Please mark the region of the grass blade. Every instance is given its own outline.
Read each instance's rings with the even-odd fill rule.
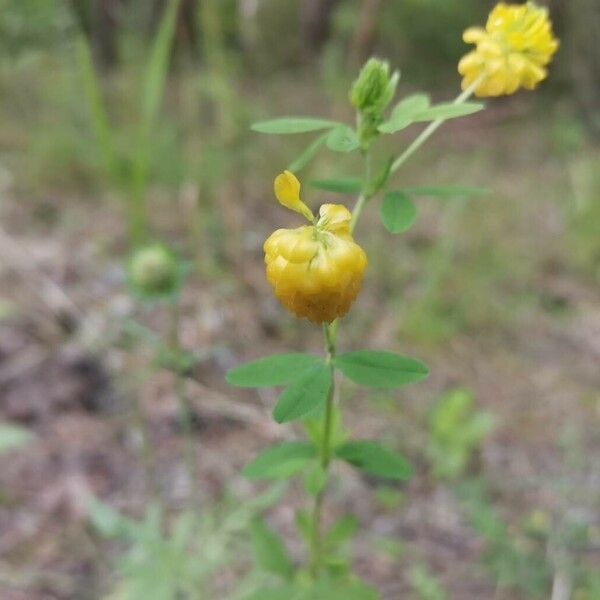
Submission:
[[[93,132],[96,138],[102,162],[107,174],[116,183],[120,176],[119,164],[116,155],[112,132],[104,100],[102,96],[100,83],[96,73],[92,55],[87,39],[82,34],[77,37],[75,44],[76,53],[84,95],[88,106]]]

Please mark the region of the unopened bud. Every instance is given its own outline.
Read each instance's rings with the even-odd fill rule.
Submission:
[[[155,298],[168,296],[174,293],[180,284],[181,270],[178,259],[174,252],[160,243],[156,243],[141,248],[135,251],[130,259],[128,269],[128,278],[133,291],[144,298]]]
[[[350,99],[351,103],[359,112],[366,113],[382,113],[394,96],[399,78],[399,71],[390,74],[389,62],[375,58],[370,58],[362,68],[358,77],[352,86],[350,93]]]
[[[389,63],[372,57],[363,66],[358,77],[352,86],[349,97],[352,105],[356,108],[358,115],[358,131],[361,147],[367,149],[372,140],[379,135],[378,126],[384,121],[384,111],[393,98],[395,94],[400,75],[399,70],[390,74]]]

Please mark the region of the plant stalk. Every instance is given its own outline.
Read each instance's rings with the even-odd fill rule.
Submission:
[[[365,169],[365,182],[363,188],[363,190],[359,196],[352,212],[352,218],[350,224],[350,233],[352,234],[367,202],[371,198],[367,194],[371,179],[371,157],[370,148],[368,148],[364,151]]]
[[[323,423],[322,440],[320,451],[320,462],[325,474],[325,484],[315,497],[312,511],[311,524],[310,549],[311,554],[310,561],[310,569],[312,576],[316,578],[319,574],[322,566],[322,533],[321,526],[322,508],[326,490],[332,451],[331,444],[335,390],[335,384],[334,369],[332,363],[336,351],[337,321],[323,326],[326,356],[326,361],[330,366],[332,377],[332,384],[327,396]]]
[[[180,318],[179,299],[175,298],[171,306],[171,315],[172,319],[171,328],[171,346],[174,358],[176,362],[175,366],[175,392],[178,404],[180,426],[183,434],[184,454],[184,459],[192,491],[192,495],[195,495],[196,488],[196,484],[198,480],[198,471],[193,438],[193,412],[192,407],[186,392],[186,382],[184,374],[179,363],[182,353],[181,341],[179,332],[180,328]]]
[[[447,119],[442,118],[431,122],[421,133],[392,164],[391,171],[393,173],[397,171],[439,128]],[[468,100],[481,81],[484,75],[477,79],[466,89],[456,97],[452,104],[461,104]]]
[[[149,494],[157,500],[161,500],[162,494],[156,471],[156,456],[152,442],[150,428],[145,417],[139,394],[134,393],[132,403],[132,424],[139,432],[141,439],[141,446],[140,451],[143,464],[146,487]],[[149,376],[145,374],[142,379],[145,380]]]

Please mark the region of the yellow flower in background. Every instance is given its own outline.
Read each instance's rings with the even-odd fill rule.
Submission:
[[[461,59],[458,66],[459,73],[463,75],[462,88],[467,89],[481,77],[474,91],[476,96],[481,97],[507,95],[514,93],[521,87],[530,90],[534,89],[547,75],[546,67],[559,47],[559,41],[554,37],[547,9],[530,2],[520,5],[501,2],[490,13],[485,29],[477,27],[468,28],[463,35],[464,42],[476,44],[476,48]]]
[[[346,314],[361,289],[363,273],[367,265],[367,257],[361,247],[354,242],[349,229],[352,214],[342,205],[326,204],[321,207],[316,223],[293,229],[278,229],[266,241],[264,245],[267,278],[274,290],[276,296],[289,311],[300,317],[305,317],[316,324],[329,323]],[[276,178],[275,188],[277,197],[282,204],[307,216],[304,210],[299,210],[296,202],[285,203],[293,197],[286,194],[296,188],[297,179],[288,171]],[[297,183],[298,195],[293,196],[299,200],[299,182]]]

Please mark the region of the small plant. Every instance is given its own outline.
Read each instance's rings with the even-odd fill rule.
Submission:
[[[468,101],[472,94],[482,97],[512,94],[520,88],[533,89],[546,75],[546,67],[558,46],[546,11],[530,2],[525,5],[497,5],[484,28],[467,29],[464,39],[477,47],[460,62],[459,70],[463,76],[463,92],[452,102],[432,105],[427,94],[416,94],[402,99],[389,111],[401,75],[384,61],[372,58],[364,66],[350,91],[350,102],[356,110],[356,127],[329,119],[306,117],[281,118],[254,124],[255,132],[280,135],[320,132],[303,153],[275,178],[274,192],[279,203],[303,216],[308,223],[295,229],[278,229],[264,244],[267,277],[278,299],[290,312],[323,328],[324,354],[291,353],[268,356],[230,370],[226,378],[231,384],[246,387],[286,386],[272,410],[277,423],[303,421],[308,440],[281,443],[262,452],[243,469],[246,476],[255,479],[286,479],[300,473],[312,507],[297,512],[297,527],[307,546],[307,560],[295,569],[282,542],[276,540],[274,532],[262,530],[263,547],[269,549],[268,564],[282,583],[266,586],[251,598],[307,600],[329,598],[377,599],[378,593],[355,576],[339,546],[338,528],[345,543],[356,526],[328,525],[323,515],[332,463],[340,460],[368,474],[405,481],[412,474],[409,462],[400,454],[374,440],[354,440],[343,425],[337,378],[343,376],[356,384],[374,388],[395,388],[423,381],[429,369],[418,359],[387,351],[368,349],[339,352],[338,339],[340,319],[347,313],[360,292],[368,255],[353,238],[363,210],[381,195],[380,216],[384,227],[394,235],[405,231],[413,224],[418,210],[412,199],[421,195],[456,196],[456,186],[429,186],[390,188],[390,179],[446,120],[476,113],[485,107],[481,103]],[[311,187],[343,194],[359,194],[351,213],[343,204],[323,204],[316,215],[301,198],[300,183],[295,174],[308,164],[323,146],[343,155],[359,151],[365,164],[362,177],[340,177],[310,182]],[[373,147],[381,136],[397,134],[415,123],[430,123],[403,152],[373,165]]]
[[[510,522],[494,504],[495,487],[483,477],[470,477],[453,481],[452,489],[457,496],[467,519],[474,531],[481,536],[484,549],[481,560],[498,589],[516,590],[528,598],[545,598],[559,596],[587,599],[597,596],[599,582],[596,565],[590,551],[597,544],[598,534],[593,525],[594,509],[599,497],[591,485],[571,485],[574,480],[585,481],[586,465],[588,456],[582,461],[581,449],[567,429],[561,440],[565,454],[565,471],[563,477],[554,472],[552,483],[547,482],[543,489],[554,489],[553,510],[537,508],[518,521]],[[534,480],[533,485],[538,489],[540,481]]]
[[[252,500],[241,505],[231,498],[223,500],[219,507],[207,507],[202,512],[186,511],[169,520],[160,504],[150,504],[142,520],[138,520],[121,515],[108,505],[96,500],[89,503],[89,518],[92,525],[103,537],[128,543],[128,550],[119,560],[120,577],[108,598],[116,600],[138,600],[145,598],[156,600],[171,600],[175,598],[211,598],[219,595],[214,586],[217,572],[227,568],[232,569],[236,566],[234,557],[239,556],[244,533],[259,514],[273,504],[281,495],[283,487],[277,484]],[[239,587],[252,589],[255,585],[250,579]]]
[[[175,393],[179,406],[180,424],[184,436],[186,465],[191,487],[194,491],[197,477],[196,457],[193,436],[193,410],[186,389],[186,377],[194,365],[205,357],[203,352],[190,353],[182,347],[180,336],[180,308],[182,287],[190,265],[174,250],[165,244],[157,242],[139,247],[133,251],[127,263],[127,282],[131,295],[144,304],[162,303],[170,314],[170,329],[165,337],[167,343],[136,322],[129,324],[128,331],[137,337],[145,338],[156,349],[155,364],[173,371],[175,378]],[[145,428],[141,408],[138,404],[135,411],[138,423],[144,438],[145,454],[149,452],[150,444]],[[147,464],[152,462],[147,455],[146,460]]]
[[[411,586],[417,595],[422,600],[446,600],[448,596],[438,579],[434,576],[424,564],[417,564],[410,570],[408,578]]]
[[[433,466],[433,474],[438,477],[452,479],[464,474],[474,453],[479,447],[482,441],[492,428],[493,422],[491,414],[482,411],[476,412],[473,405],[473,396],[469,391],[462,389],[455,389],[445,394],[437,403],[431,412],[428,425],[430,438],[428,450]]]
[[[537,535],[527,537],[520,532],[516,536],[516,530],[508,528],[509,526],[490,502],[486,482],[482,480],[472,479],[460,485],[457,490],[468,519],[474,530],[484,538],[485,550],[482,560],[499,588],[518,589],[525,593],[527,598],[541,598],[547,596],[552,569],[546,557],[544,540]]]

